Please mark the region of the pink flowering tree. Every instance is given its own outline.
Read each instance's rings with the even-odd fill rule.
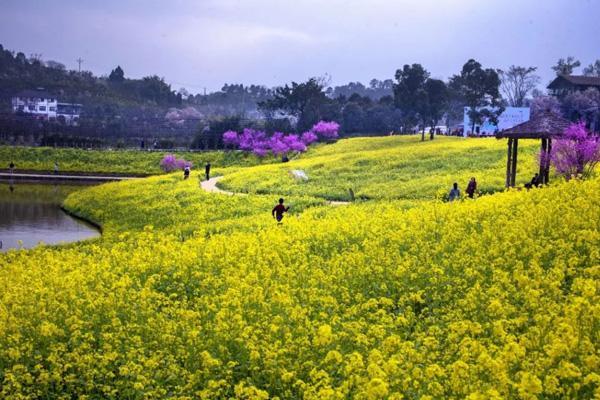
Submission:
[[[291,151],[301,153],[299,152],[304,152],[307,150],[307,146],[302,142],[299,136],[294,134],[290,134],[283,137],[283,141],[284,141]]]
[[[275,132],[270,140],[270,147],[273,154],[277,156],[283,156],[287,154],[290,150],[288,143],[284,140],[285,136],[283,132]]]
[[[307,146],[308,146],[313,143],[318,141],[318,137],[315,133],[311,131],[307,131],[307,132],[302,133],[301,137],[301,141]]]
[[[240,145],[239,144],[239,140],[240,140],[237,132],[230,130],[223,133],[223,141],[225,145],[236,146]]]
[[[308,146],[320,140],[330,140],[338,138],[339,124],[332,122],[321,121],[315,124],[311,130],[300,135],[292,134],[286,134],[282,132],[276,132],[270,137],[263,131],[247,128],[240,133],[233,131],[227,131],[223,133],[223,141],[226,145],[230,145],[244,151],[251,152],[259,157],[263,157],[270,153],[276,156],[281,156],[283,160],[288,154],[293,152],[300,153],[305,152]]]
[[[547,161],[556,169],[557,173],[564,176],[567,180],[579,176],[583,178],[589,177],[597,163],[600,161],[600,138],[594,135],[585,128],[585,124],[581,122],[572,124],[565,130],[562,137],[553,141],[551,150],[549,156],[545,156],[542,152],[540,161],[543,163]],[[545,160],[544,157],[549,157],[549,160]]]
[[[317,135],[320,139],[327,140],[337,139],[340,125],[338,123],[331,121],[330,122],[324,121],[320,121],[311,128],[311,132]]]
[[[161,169],[165,172],[172,172],[178,170],[182,170],[186,167],[191,167],[192,163],[183,159],[179,159],[173,154],[166,154],[160,162]]]

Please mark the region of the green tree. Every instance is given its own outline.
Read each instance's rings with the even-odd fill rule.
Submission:
[[[455,75],[451,78],[450,83],[451,87],[459,93],[465,104],[469,109],[468,114],[472,122],[471,130],[474,131],[475,125],[483,123],[484,119],[488,119],[493,123],[497,124],[499,115],[504,111],[499,90],[500,84],[500,79],[498,73],[493,69],[483,69],[480,63],[470,58],[464,65],[459,75]]]
[[[291,86],[287,85],[276,88],[272,98],[258,103],[259,107],[265,114],[268,118],[272,118],[276,112],[281,112],[289,114],[297,118],[297,125],[296,130],[301,131],[306,130],[319,120],[324,117],[326,107],[330,101],[323,90],[324,86],[317,78],[311,78],[307,82],[301,83],[292,82]]]
[[[123,69],[119,66],[116,67],[116,68],[112,70],[109,76],[109,79],[111,82],[120,83],[124,81],[124,73]]]
[[[404,65],[402,69],[398,69],[395,74],[396,84],[394,84],[394,98],[396,107],[402,112],[405,127],[411,128],[419,122],[420,116],[426,108],[426,94],[425,83],[429,77],[429,73],[419,64],[415,64],[409,65]]]
[[[430,126],[432,130],[429,138],[433,141],[435,128],[442,117],[447,107],[449,95],[447,85],[441,80],[429,78],[425,83],[426,102],[422,116],[423,124]],[[424,129],[422,135],[422,140],[424,140]]]
[[[346,133],[353,133],[360,132],[364,130],[364,121],[365,117],[362,105],[358,103],[354,102],[348,102],[344,107],[342,113],[342,124],[343,128]]]
[[[537,67],[524,67],[511,65],[507,71],[500,70],[498,71],[501,78],[501,89],[509,105],[513,107],[523,107],[528,94],[534,90],[540,81],[540,77],[535,74]]]
[[[566,59],[561,58],[557,61],[556,65],[551,68],[555,71],[557,76],[562,75],[569,75],[573,74],[574,70],[579,67],[580,67],[581,63],[580,61],[569,55]]]
[[[586,76],[591,76],[600,77],[600,58],[593,63],[584,68],[583,73]]]
[[[143,99],[154,101],[156,104],[179,103],[176,94],[171,90],[171,86],[165,82],[163,78],[154,75],[145,77],[139,82],[139,92]]]

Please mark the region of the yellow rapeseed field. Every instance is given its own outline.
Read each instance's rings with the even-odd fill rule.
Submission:
[[[104,185],[71,194],[65,204],[69,209],[103,224],[103,237],[89,242],[0,254],[0,398],[113,399],[270,399],[463,399],[600,399],[600,179],[554,183],[549,187],[527,191],[514,190],[455,203],[423,200],[406,211],[405,200],[375,200],[339,207],[326,206],[316,190],[305,194],[289,185],[291,211],[280,226],[269,215],[278,195],[230,196],[200,192],[196,175],[184,182],[178,174]],[[451,152],[456,157],[477,159],[476,149],[460,156],[461,143]],[[477,176],[492,177],[492,172],[481,170]],[[268,167],[252,167],[257,175]],[[438,189],[422,189],[434,197]],[[390,178],[389,186],[402,185]]]
[[[343,139],[332,145],[320,145],[298,158],[287,163],[274,163],[252,168],[230,169],[220,184],[229,190],[253,193],[272,193],[310,195],[335,200],[349,200],[349,189],[353,190],[357,198],[370,199],[403,199],[412,200],[429,199],[449,191],[454,181],[464,190],[469,179],[474,176],[479,182],[479,190],[487,194],[504,189],[507,151],[507,141],[493,138],[471,139],[439,136],[433,141],[420,142],[420,135],[387,137]],[[535,154],[539,151],[539,140],[521,140],[519,144],[519,157],[517,183],[522,184],[530,180],[537,167]],[[289,172],[295,169],[304,170],[308,177],[308,181],[292,179]]]

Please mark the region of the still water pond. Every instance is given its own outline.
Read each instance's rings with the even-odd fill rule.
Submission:
[[[51,184],[0,183],[0,237],[1,245],[0,252],[5,252],[10,249],[31,248],[42,242],[46,244],[55,244],[73,242],[100,236],[99,231],[92,226],[70,216],[60,209],[60,205],[67,195],[74,191],[82,189],[86,186],[55,185]]]

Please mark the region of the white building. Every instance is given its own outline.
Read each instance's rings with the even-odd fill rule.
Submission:
[[[49,120],[57,118],[57,110],[58,104],[57,97],[43,90],[24,90],[12,98],[12,104],[13,112],[20,113],[32,114],[41,118]]]
[[[78,124],[82,106],[81,104],[71,103],[57,103],[57,113],[56,118],[60,119],[64,119],[64,122],[68,125],[76,125]]]
[[[530,111],[529,107],[506,107],[499,117],[497,126],[486,118],[481,125],[475,124],[474,128],[471,120],[468,114],[469,110],[469,107],[464,107],[464,118],[463,122],[464,126],[463,136],[491,136],[495,134],[495,132],[511,128],[514,126],[527,121],[530,119]]]
[[[12,98],[12,108],[14,113],[20,113],[29,114],[42,119],[49,120],[62,120],[69,125],[76,125],[79,121],[82,105],[74,103],[59,103],[57,96],[40,89],[36,90],[26,90],[19,93]]]

